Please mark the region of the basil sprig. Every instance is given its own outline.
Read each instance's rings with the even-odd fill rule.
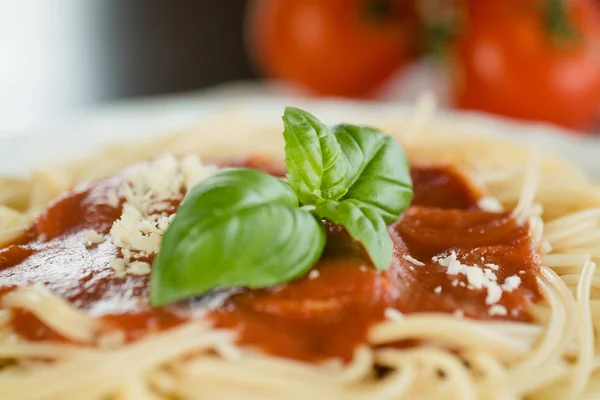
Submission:
[[[288,106],[283,114],[287,178],[288,183],[259,171],[248,169],[229,169],[203,181],[193,188],[179,208],[176,216],[165,234],[160,251],[154,262],[151,280],[151,301],[153,305],[161,305],[205,293],[211,289],[236,287],[265,288],[293,280],[303,275],[316,263],[324,249],[326,237],[321,218],[343,226],[351,237],[362,244],[375,267],[383,271],[391,264],[392,244],[386,225],[396,220],[412,199],[412,185],[406,154],[395,140],[372,128],[349,125],[340,125],[330,128],[306,111]]]
[[[407,158],[401,146],[392,138],[373,128],[349,125],[339,125],[330,129],[308,112],[288,106],[283,114],[287,174],[288,182],[299,194],[302,205],[315,205],[317,215],[343,226],[352,238],[362,243],[375,267],[382,270],[389,266],[392,258],[392,243],[385,224],[394,222],[409,204],[412,198],[412,185]],[[312,173],[305,174],[308,167]]]

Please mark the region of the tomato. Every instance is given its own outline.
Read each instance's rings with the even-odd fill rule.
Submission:
[[[409,1],[389,0],[257,0],[250,6],[248,23],[251,54],[260,70],[270,77],[296,84],[315,94],[348,97],[361,97],[370,95],[395,72],[406,63],[413,51],[413,25]]]
[[[514,0],[469,0],[466,18],[466,28],[456,47],[453,92],[455,103],[461,108],[485,111],[522,119],[541,120],[576,129],[587,129],[598,114],[600,103],[600,14],[597,4],[586,0],[573,0],[560,3],[555,0],[530,1]],[[544,9],[555,14],[543,13]]]

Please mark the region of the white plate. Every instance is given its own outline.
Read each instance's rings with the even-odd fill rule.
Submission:
[[[138,140],[168,133],[198,121],[216,111],[233,104],[244,105],[250,114],[258,119],[277,122],[285,105],[296,105],[307,109],[329,122],[352,122],[358,114],[361,121],[366,119],[376,125],[378,118],[400,117],[411,112],[412,104],[392,102],[378,103],[369,103],[328,100],[315,100],[291,98],[275,94],[269,94],[252,87],[230,87],[202,93],[190,94],[115,104],[87,113],[64,123],[47,129],[28,132],[10,137],[0,137],[0,175],[23,175],[36,166],[48,162],[59,161],[92,153],[109,143]],[[457,129],[484,131],[509,136],[520,142],[559,153],[586,171],[595,179],[600,180],[600,139],[593,137],[584,138],[572,135],[552,126],[536,124],[522,124],[478,114],[441,111],[434,117],[435,122],[449,125]]]

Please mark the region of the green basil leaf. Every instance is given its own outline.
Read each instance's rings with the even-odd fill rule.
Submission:
[[[349,167],[349,163],[330,129],[310,113],[293,107],[287,107],[283,115],[285,148],[287,173],[287,180],[295,189],[302,204],[312,204],[318,199],[332,199],[336,200],[343,196],[347,189],[344,183]]]
[[[331,130],[310,113],[296,108],[287,107],[283,116],[286,160],[288,182],[295,189],[302,204],[312,204],[324,200],[340,200],[355,199],[376,209],[388,224],[396,220],[403,210],[407,208],[412,198],[412,185],[407,158],[401,146],[392,138],[373,128],[349,125],[338,125]]]
[[[336,139],[347,159],[351,160],[350,167],[344,185],[349,189],[340,200],[354,199],[372,207],[378,211],[387,224],[393,223],[409,205],[412,199],[412,182],[407,157],[399,143],[394,139],[373,128],[349,125],[339,125],[333,128]]]
[[[322,223],[309,213],[298,208],[298,201],[293,191],[285,182],[259,171],[247,169],[232,169],[220,173],[202,182],[191,191],[179,208],[176,216],[164,236],[160,251],[155,260],[151,277],[151,303],[156,306],[204,293],[212,289],[238,287],[260,288],[269,287],[295,279],[306,273],[320,257],[325,243],[325,232]]]
[[[247,208],[269,203],[278,203],[294,208],[298,208],[298,199],[293,189],[286,183],[268,174],[250,168],[232,168],[221,172],[202,182],[190,190],[177,211],[176,219],[180,222],[176,224],[172,223],[169,229],[185,230],[189,225],[198,226],[202,224],[210,223],[212,217],[228,214],[238,209]]]
[[[330,200],[326,200],[317,204],[315,212],[321,217],[338,224],[342,225],[353,239],[361,242],[375,267],[380,270],[384,270],[388,268],[392,260],[393,246],[386,224],[380,214],[373,208],[365,205],[355,200],[346,200],[339,202]]]

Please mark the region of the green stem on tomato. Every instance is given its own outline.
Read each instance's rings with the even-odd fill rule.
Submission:
[[[563,0],[545,0],[542,9],[542,15],[545,27],[556,43],[561,44],[569,43],[577,39],[579,35],[568,13],[567,3]]]

